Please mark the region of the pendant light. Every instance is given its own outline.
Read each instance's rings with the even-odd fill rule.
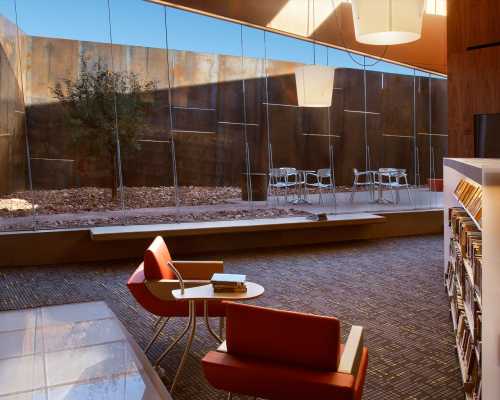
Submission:
[[[332,102],[332,97],[334,82],[334,69],[326,66],[315,65],[316,58],[315,56],[316,44],[314,38],[314,0],[313,1],[313,42],[314,64],[302,66],[295,69],[295,77],[298,103],[299,107],[330,107]],[[308,22],[309,20],[309,0],[308,1]]]
[[[425,9],[425,0],[352,0],[352,7],[356,40],[361,43],[372,45],[394,45],[412,42],[418,40],[421,36],[422,22]]]

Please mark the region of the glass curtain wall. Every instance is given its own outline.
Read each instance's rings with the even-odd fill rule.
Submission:
[[[112,63],[109,35],[108,12],[105,2],[94,0],[75,4],[59,0],[48,2],[34,2],[27,0],[12,0],[16,11],[15,19],[3,20],[4,27],[14,23],[18,30],[17,47],[24,47],[19,64],[24,79],[19,80],[24,96],[26,159],[25,188],[33,187],[32,205],[34,212],[33,229],[47,229],[63,227],[75,227],[109,223],[116,220],[116,213],[121,210],[117,170],[120,163],[113,149],[115,141],[115,126],[113,114],[114,101],[106,72]],[[43,27],[35,21],[60,13],[65,18],[51,19],[51,23]],[[86,91],[103,94],[90,97],[87,103],[79,102],[78,98]],[[103,219],[88,212],[95,209],[104,209],[111,217]],[[72,38],[77,31],[80,40],[66,40],[62,38]],[[25,199],[25,193],[16,193],[16,198]],[[31,27],[30,32],[24,30],[24,26]],[[39,30],[43,30],[44,36],[39,35]]]
[[[25,55],[27,50],[27,38],[17,27],[16,23],[17,17],[16,5],[13,0],[0,2],[0,222],[0,231],[24,230],[33,229],[35,221],[35,203],[33,198],[32,183],[29,174],[31,170],[28,164],[29,160],[29,148],[26,138],[26,122],[24,94],[24,85],[26,77]]]
[[[167,8],[139,0],[109,0],[109,25],[112,43],[112,74],[116,79],[117,88],[115,97],[116,127],[118,141],[116,149],[119,156],[121,176],[120,189],[122,212],[121,223],[130,224],[175,222],[177,217],[176,212],[176,204],[180,200],[176,187],[175,131],[172,126],[175,113],[173,101],[174,91],[169,90],[175,85],[175,54],[167,52],[169,36]],[[148,26],[148,36],[130,34],[129,26]]]
[[[0,113],[0,231],[20,230],[274,217],[322,212],[335,213],[440,207],[441,197],[442,160],[447,150],[447,81],[442,77],[312,43],[139,0],[93,0],[70,5],[68,1],[34,2],[27,0],[1,0],[0,5]],[[295,68],[304,64],[320,64],[336,70],[331,108],[307,108],[297,106]],[[382,167],[401,171],[399,186],[383,185],[381,193],[368,185]],[[320,199],[316,174],[318,170],[333,171],[335,197],[325,188]],[[300,183],[306,176],[294,173],[308,170],[306,192]]]

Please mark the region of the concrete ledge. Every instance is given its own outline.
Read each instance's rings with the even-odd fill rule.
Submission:
[[[162,224],[122,226],[99,227],[90,229],[92,240],[113,240],[134,239],[153,238],[160,235],[165,238],[185,236],[199,236],[228,233],[235,234],[245,232],[265,232],[301,229],[322,228],[353,225],[361,225],[385,222],[386,218],[382,216],[366,213],[358,213],[354,214],[329,215],[327,221],[313,221],[304,217],[271,218],[267,219],[237,220],[216,221],[192,223]]]
[[[378,239],[392,237],[428,234],[439,234],[443,232],[443,210],[419,210],[402,212],[380,213],[381,219],[376,218],[369,223],[358,224],[354,221],[342,223],[332,221],[282,224],[279,229],[259,230],[255,228],[237,232],[226,231],[196,232],[189,234],[187,230],[178,234],[173,231],[165,233],[167,243],[175,258],[187,258],[192,255],[274,247],[298,246],[355,240]],[[95,262],[105,262],[111,260],[141,258],[155,232],[142,232],[136,233],[147,237],[105,240],[93,240],[89,229],[72,229],[32,232],[16,232],[0,234],[0,266],[19,266]],[[364,214],[365,218],[373,219],[373,214]]]

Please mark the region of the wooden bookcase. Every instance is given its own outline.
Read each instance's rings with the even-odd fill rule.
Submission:
[[[444,212],[444,281],[450,304],[450,309],[456,341],[457,352],[464,385],[465,399],[500,400],[500,159],[460,159],[446,158],[443,162],[444,190],[443,194]],[[477,214],[477,207],[468,207],[470,203],[454,192],[461,181],[481,191],[481,212]]]

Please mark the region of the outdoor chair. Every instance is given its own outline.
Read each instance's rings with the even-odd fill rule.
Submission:
[[[284,171],[280,168],[272,168],[269,170],[268,193],[268,199],[272,196],[276,196],[277,203],[279,204],[279,199],[280,193],[282,190],[285,194],[285,201],[287,201],[287,190],[286,177]]]
[[[400,189],[405,188],[407,192],[410,203],[413,204],[413,199],[411,195],[410,189],[410,185],[408,183],[407,174],[405,169],[381,169],[378,171],[374,172],[374,182],[375,186],[379,187],[379,193],[382,193],[383,189],[386,188],[391,191],[392,201],[393,204],[399,204],[400,200]],[[379,198],[381,195],[379,194]]]
[[[208,284],[213,274],[223,272],[223,261],[173,261],[162,237],[157,236],[145,252],[144,260],[129,278],[127,285],[130,291],[136,300],[143,308],[159,318],[155,324],[156,331],[143,352],[147,353],[171,317],[189,317],[188,301],[178,301],[173,298],[171,291],[180,287],[176,272],[182,277],[185,287],[190,287]],[[219,317],[220,337],[222,334],[225,312],[225,306],[220,301],[213,301],[208,303],[207,316],[212,317]],[[183,331],[159,357],[154,363],[156,367],[173,347],[188,331],[189,325]],[[196,316],[205,316],[204,303],[201,301],[196,303]]]
[[[367,187],[369,191],[370,195],[370,200],[374,201],[374,190],[375,186],[374,179],[374,175],[373,171],[360,171],[354,167],[353,171],[354,177],[351,195],[350,198],[350,202],[353,203],[355,194],[359,186],[363,188]]]
[[[202,360],[204,374],[209,383],[216,388],[229,392],[229,400],[233,393],[273,400],[287,399],[292,400],[304,399],[325,400],[361,400],[368,361],[368,350],[363,345],[363,327],[353,326],[345,345],[341,344],[340,322],[336,318],[272,309],[237,303],[226,303],[226,339],[216,351],[210,351]]]
[[[322,197],[322,192],[324,191],[331,192],[334,203],[336,203],[336,190],[334,174],[330,168],[324,168],[322,169],[318,169],[316,173],[311,172],[307,172],[306,177],[306,186],[318,189],[319,193],[319,203],[321,204],[323,200]],[[313,182],[309,182],[309,178],[313,178]]]
[[[279,202],[279,192],[284,190],[284,196],[285,202],[288,202],[288,190],[296,188],[299,184],[298,179],[298,174],[296,169],[291,167],[286,167],[282,168],[274,168],[270,169],[269,176],[268,195],[271,196],[274,192],[278,191],[278,195],[276,197],[278,204]]]

